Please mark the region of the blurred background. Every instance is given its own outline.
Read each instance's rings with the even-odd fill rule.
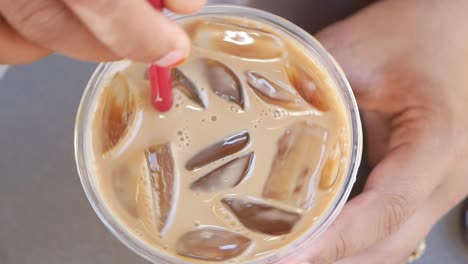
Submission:
[[[10,67],[0,65],[0,264],[20,264],[97,263],[132,264],[147,263],[122,245],[105,228],[93,211],[83,192],[75,166],[73,148],[73,133],[76,110],[85,85],[97,64],[77,61],[54,55],[32,64]],[[351,1],[335,0],[324,1],[298,0],[249,0],[227,1],[209,1],[213,3],[247,4],[278,14],[292,21],[312,33],[336,21],[349,15],[368,4],[370,0],[355,0]],[[462,209],[460,205],[438,223],[427,239],[427,252],[416,264],[468,264],[468,245],[464,240],[462,225]],[[368,169],[364,161],[359,180],[363,182]]]

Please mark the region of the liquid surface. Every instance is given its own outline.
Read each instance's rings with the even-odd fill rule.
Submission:
[[[172,72],[175,101],[172,111],[162,114],[154,110],[150,101],[150,90],[145,65],[136,63],[126,64],[113,73],[97,97],[88,140],[90,155],[93,161],[93,173],[102,199],[121,224],[133,235],[156,250],[191,263],[209,261],[245,262],[270,255],[307,233],[324,216],[343,186],[349,159],[350,126],[345,114],[344,104],[336,87],[305,50],[294,44],[292,39],[258,22],[214,17],[202,20],[185,20],[183,24],[193,41],[192,53],[188,61]]]

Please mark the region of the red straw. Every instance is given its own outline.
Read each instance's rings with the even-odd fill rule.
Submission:
[[[149,78],[151,85],[152,102],[157,111],[166,112],[170,110],[172,106],[173,102],[172,90],[171,71],[169,68],[162,67],[152,64],[149,68]]]
[[[172,106],[173,102],[172,88],[171,75],[171,69],[164,67],[160,67],[154,64],[149,66],[148,72],[151,88],[152,102],[156,110],[162,112],[166,112],[170,110]],[[158,10],[161,10],[163,7],[163,0],[148,0],[151,5]]]
[[[158,10],[161,10],[163,7],[163,1],[161,0],[148,0],[151,5]]]

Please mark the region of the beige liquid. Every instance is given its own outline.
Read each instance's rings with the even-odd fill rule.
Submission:
[[[93,170],[101,198],[119,221],[131,233],[158,251],[190,262],[203,261],[217,261],[244,262],[269,255],[293,242],[310,230],[329,209],[336,196],[342,189],[349,160],[350,125],[345,113],[343,100],[327,74],[314,62],[308,52],[297,45],[287,36],[257,22],[230,18],[214,18],[210,20],[187,20],[183,22],[194,42],[191,58],[177,69],[187,78],[174,83],[175,106],[167,113],[160,113],[154,110],[150,101],[150,91],[146,73],[146,65],[134,63],[124,66],[101,91],[96,102],[89,145],[94,164]],[[265,88],[265,80],[272,82],[274,87],[280,87],[268,96],[267,89],[254,90],[251,85]],[[236,135],[234,144],[220,150],[223,140]],[[236,214],[235,210],[253,201],[254,205]],[[196,91],[191,91],[187,81],[195,86]],[[227,163],[230,170],[218,169]],[[231,70],[226,71],[222,63]]]

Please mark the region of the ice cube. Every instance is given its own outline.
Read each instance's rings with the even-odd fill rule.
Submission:
[[[114,194],[119,203],[121,207],[133,217],[138,217],[138,213],[137,202],[135,198],[138,186],[138,180],[137,175],[133,173],[131,167],[126,164],[122,164],[114,169],[112,172],[112,177],[111,181]]]
[[[186,164],[186,170],[195,170],[204,166],[214,161],[230,155],[236,153],[246,147],[249,142],[249,135],[247,131],[241,131],[241,132],[229,137],[206,148],[194,155]]]
[[[183,94],[191,100],[196,103],[200,106],[206,109],[207,105],[203,98],[199,89],[183,72],[176,68],[172,70],[172,76],[171,74],[173,88],[176,89],[180,90]]]
[[[309,208],[315,187],[313,184],[323,155],[325,151],[325,144],[327,136],[327,132],[322,128],[307,122],[302,122],[292,126],[286,130],[282,137],[277,142],[278,147],[276,155],[273,162],[269,177],[265,184],[263,191],[263,197],[287,203],[293,206],[304,208]]]
[[[320,177],[319,187],[322,189],[328,189],[332,187],[335,183],[338,177],[341,158],[341,149],[339,143],[337,143],[332,150],[330,157],[328,158],[323,167],[321,172]]]
[[[225,261],[239,256],[251,245],[251,240],[244,236],[233,232],[218,228],[210,227],[206,227],[196,230],[187,232],[179,238],[176,244],[176,252],[181,255],[187,257],[207,261]]]
[[[258,73],[251,71],[246,72],[247,78],[247,82],[257,95],[263,100],[268,103],[278,105],[278,106],[290,109],[306,109],[307,105],[297,93],[294,89],[284,84],[277,82],[271,80],[265,77]]]
[[[161,184],[153,176],[153,172],[151,171],[145,154],[141,152],[141,156],[136,155],[124,161],[112,171],[112,185],[115,196],[122,208],[129,213],[129,215],[139,220],[145,227],[148,230],[155,233],[162,231],[163,221],[167,221],[167,209],[171,205],[166,202],[160,204],[159,201],[170,199],[156,189],[155,191],[155,184]],[[166,183],[162,184],[170,189],[167,193],[171,196],[172,182],[168,184]]]
[[[214,192],[235,187],[244,179],[250,169],[253,162],[254,154],[250,153],[244,156],[233,160],[217,168],[201,178],[191,184],[190,188],[195,191],[204,192]]]
[[[174,182],[175,178],[174,171],[174,162],[169,142],[166,144],[162,144],[149,147],[145,150],[145,155],[148,172],[149,181],[151,185],[153,207],[155,218],[159,231],[161,231],[165,228],[172,210],[174,210],[173,206]]]
[[[330,110],[329,101],[327,97],[326,91],[323,90],[323,87],[318,86],[312,75],[308,73],[298,65],[288,64],[286,68],[290,82],[299,93],[305,101],[317,109],[325,112]]]
[[[244,108],[244,97],[241,83],[239,79],[236,75],[229,67],[222,63],[218,61],[206,58],[201,60],[205,74],[208,80],[210,86],[214,93],[220,97],[228,101],[238,104],[242,108]]]
[[[253,231],[275,236],[284,235],[290,233],[294,226],[300,220],[301,215],[295,212],[290,212],[273,206],[263,202],[248,200],[243,200],[232,197],[227,197],[222,200],[222,202],[236,217],[244,226]]]
[[[103,95],[104,97],[102,119],[102,149],[104,154],[108,153],[111,150],[122,140],[129,131],[136,118],[135,119],[137,108],[136,100],[130,89],[127,79],[122,73],[117,73],[106,88]]]
[[[192,43],[196,46],[212,50],[220,51],[227,54],[246,59],[255,60],[277,60],[282,58],[284,54],[285,46],[279,37],[260,29],[256,29],[251,26],[242,26],[227,22],[218,19],[216,20],[206,20],[190,25],[188,31],[192,39]]]

